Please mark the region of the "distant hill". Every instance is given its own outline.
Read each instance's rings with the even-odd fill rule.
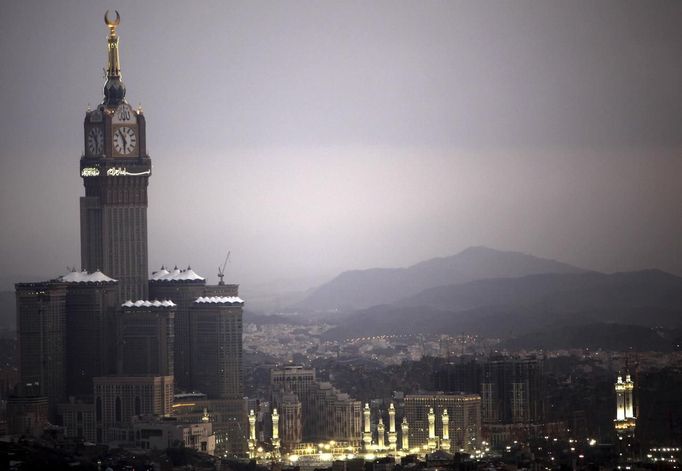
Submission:
[[[597,273],[532,275],[519,278],[499,278],[433,288],[390,305],[376,306],[339,319],[337,327],[327,332],[328,337],[340,339],[382,334],[441,333],[447,334],[470,333],[491,337],[514,338],[552,327],[582,325],[592,323],[617,323],[653,327],[660,326],[671,328],[682,326],[682,278],[655,270],[606,275]]]
[[[613,315],[622,321],[629,317],[627,311],[637,308],[649,308],[653,310],[682,310],[682,278],[657,270],[642,271],[607,274],[592,272],[576,274],[551,274],[531,275],[523,277],[482,280],[461,284],[444,286],[428,289],[399,301],[395,304],[410,306],[428,306],[444,310],[459,311],[485,306],[502,306],[522,308],[532,307],[556,314],[567,314],[585,311],[614,311]]]
[[[447,285],[459,284],[477,280],[506,277],[519,277],[532,274],[551,273],[584,273],[586,270],[559,262],[516,252],[500,251],[484,247],[471,247],[456,255],[428,260],[406,268],[379,268],[344,272],[329,282],[314,290],[295,307],[304,309],[322,311],[363,309],[372,306],[392,303],[407,296],[414,295],[426,289]]]

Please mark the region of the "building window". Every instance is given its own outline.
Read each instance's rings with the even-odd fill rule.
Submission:
[[[101,397],[98,396],[96,400],[96,421],[101,423],[102,419],[102,404]]]
[[[121,400],[119,396],[117,396],[115,402],[115,421],[117,422],[121,422],[122,420]]]

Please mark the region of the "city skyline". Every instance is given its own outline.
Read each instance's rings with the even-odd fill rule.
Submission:
[[[77,174],[80,260],[59,277],[48,275],[55,259],[69,255],[56,241],[36,246],[35,257],[47,250],[51,255],[33,281],[16,280],[13,308],[3,300],[3,316],[16,312],[16,332],[11,325],[0,334],[0,447],[14,469],[35,469],[65,465],[112,469],[155,466],[274,470],[290,466],[300,470],[369,471],[497,469],[510,464],[522,469],[619,469],[680,462],[682,366],[682,277],[656,270],[606,274],[515,251],[499,251],[481,245],[405,268],[348,272],[299,298],[261,291],[260,303],[270,301],[276,315],[261,315],[258,295],[245,316],[239,276],[275,277],[277,264],[292,256],[287,277],[310,276],[346,259],[338,247],[352,247],[359,239],[372,258],[357,257],[364,263],[395,257],[395,247],[411,239],[420,243],[406,257],[435,250],[465,218],[471,233],[487,234],[486,221],[509,230],[493,234],[501,241],[543,242],[536,228],[553,222],[552,229],[585,255],[600,250],[602,263],[625,242],[642,238],[649,244],[622,263],[667,253],[668,266],[676,267],[677,246],[652,245],[675,235],[676,213],[663,214],[660,204],[677,196],[676,173],[661,173],[680,162],[661,158],[677,144],[664,123],[652,131],[644,113],[610,128],[585,121],[580,131],[564,112],[543,129],[538,102],[528,103],[510,142],[510,121],[491,119],[490,142],[473,122],[462,148],[451,135],[436,146],[438,126],[415,125],[427,115],[442,116],[441,92],[424,90],[401,105],[391,100],[368,112],[367,129],[358,115],[346,123],[358,133],[332,126],[334,134],[314,134],[339,118],[331,112],[306,125],[303,112],[287,110],[304,121],[262,123],[258,132],[265,145],[241,145],[256,137],[230,128],[227,107],[217,114],[173,107],[190,96],[177,79],[190,73],[181,56],[195,38],[190,31],[172,31],[165,46],[177,60],[168,65],[155,54],[156,42],[142,40],[136,50],[149,46],[146,76],[126,77],[126,35],[119,9],[104,13],[107,55],[102,99],[82,112],[81,159],[67,163]],[[428,4],[425,12],[407,4],[312,4],[308,16],[331,20],[339,11],[369,14],[341,19],[341,24],[360,25],[390,11],[397,23],[376,23],[391,29],[401,22],[441,25],[432,15],[438,10],[483,15],[504,10],[503,2]],[[56,159],[40,167],[30,190],[48,197],[17,199],[11,185],[23,187],[10,170],[6,204],[26,217],[11,219],[10,232],[38,221],[46,230],[20,242],[30,250],[44,235],[66,234],[40,211],[70,194],[40,184],[40,174],[59,167]],[[215,284],[200,274],[218,227],[249,242],[229,248]],[[351,70],[349,83],[340,74],[327,83],[301,85],[299,92],[329,93],[343,99],[343,88],[370,71]],[[510,9],[511,19],[535,27],[530,17],[577,10],[536,3]],[[166,91],[161,115],[147,114],[131,93],[138,79],[153,100]],[[427,62],[426,48],[410,57],[410,47],[433,35],[429,29],[391,50],[400,57]],[[292,150],[274,130],[288,129],[287,142],[320,138],[316,148],[277,161]],[[48,116],[69,93],[57,93],[60,82],[51,80],[41,110]],[[192,265],[156,267],[155,254],[170,247],[173,257],[192,256]],[[415,91],[411,77],[439,69],[406,69],[405,77],[384,75],[385,82]],[[228,6],[229,11],[290,14],[273,3]],[[148,127],[159,121],[172,135],[157,134],[168,157],[154,155]],[[642,166],[640,151],[651,151],[652,139],[668,143],[651,168]],[[648,204],[660,209],[651,226],[623,225],[622,216],[648,217]],[[160,211],[163,238],[148,237],[147,209]],[[50,130],[30,140],[27,150],[58,133],[67,114],[58,112]],[[29,109],[3,130],[19,140],[22,120],[43,124]],[[229,132],[239,137],[224,162],[213,158]],[[268,259],[288,234],[303,236],[279,259]],[[609,247],[585,246],[596,234],[622,236]],[[215,181],[226,176],[225,191],[212,201],[207,170]],[[559,124],[552,136],[545,135],[523,154],[523,140]],[[172,168],[178,161],[201,164],[183,166],[183,187],[174,185]],[[544,138],[571,159],[548,153],[536,161]],[[205,10],[187,15],[207,38]],[[225,97],[198,84],[202,74],[187,82],[222,103]],[[577,216],[585,228],[578,240],[561,231],[573,226]],[[459,110],[442,123],[439,132],[455,131]],[[397,91],[374,94],[362,87],[365,99],[383,101]],[[391,142],[391,146],[357,141],[362,133]],[[172,192],[158,202],[147,190],[159,186]],[[613,111],[624,103],[603,99],[595,107]],[[226,269],[231,253],[246,255],[257,254]],[[287,60],[275,54],[260,65],[276,68]],[[397,220],[418,232],[391,232]],[[372,102],[339,100],[345,110]],[[268,105],[252,78],[252,97]],[[239,154],[256,150],[255,162],[240,161]],[[153,80],[167,65],[178,74]],[[373,66],[395,58],[384,49]],[[303,102],[319,112],[331,102]],[[481,48],[501,51],[499,37]],[[609,156],[627,142],[630,146],[616,159]],[[197,132],[211,138],[191,147]],[[342,137],[352,144],[334,147],[329,143]],[[328,244],[318,256],[314,239]],[[637,122],[645,127],[616,136]],[[314,78],[313,68],[292,73]],[[366,42],[370,55],[380,35]],[[410,134],[390,137],[402,125]],[[574,118],[589,111],[584,101]],[[335,75],[329,62],[319,70]],[[260,54],[243,45],[250,59]],[[502,83],[495,77],[481,89]],[[16,266],[32,266],[28,257]]]
[[[304,5],[214,3],[199,11],[180,4],[111,5],[122,12],[122,72],[133,107],[140,102],[152,122],[147,135],[158,185],[150,187],[150,272],[163,264],[188,266],[212,280],[228,249],[233,251],[227,277],[252,285],[276,279],[303,279],[309,288],[346,269],[408,265],[430,257],[454,254],[473,244],[527,252],[592,269],[614,271],[655,267],[682,275],[681,224],[675,213],[679,200],[680,149],[682,10],[677,3],[660,1],[652,9],[635,2],[550,4],[527,4],[514,8],[498,2],[411,5],[407,3]],[[8,276],[58,275],[78,262],[77,174],[74,165],[84,148],[79,122],[86,107],[98,104],[104,81],[98,73],[107,56],[100,40],[102,6],[76,2],[65,6],[24,2],[7,6],[8,27],[3,30],[2,53],[7,65],[1,71],[6,109],[2,119],[2,212],[13,220],[1,238]]]

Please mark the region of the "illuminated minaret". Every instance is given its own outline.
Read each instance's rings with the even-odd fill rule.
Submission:
[[[377,441],[378,449],[382,451],[385,447],[384,441],[385,433],[385,427],[383,421],[383,420],[380,416],[379,421],[377,427]]]
[[[616,415],[616,422],[625,420],[625,386],[622,380],[622,376],[618,375],[617,380],[615,385],[617,410]]]
[[[406,418],[404,416],[401,424],[402,438],[401,449],[407,452],[409,449],[409,425]]]
[[[627,374],[624,382],[621,375],[618,376],[614,388],[616,392],[616,418],[614,421],[615,428],[620,440],[633,437],[636,424],[636,418],[634,414],[633,396],[634,384],[629,374]]]
[[[428,442],[428,448],[432,450],[437,447],[436,441],[435,426],[435,416],[434,409],[430,406],[428,414],[428,425],[429,429]]]
[[[446,451],[450,452],[449,428],[449,418],[447,409],[444,409],[442,415],[442,433],[441,448]]]
[[[253,408],[249,413],[248,419],[249,423],[249,435],[248,444],[249,454],[251,458],[255,457],[256,445],[256,419],[255,414]]]
[[[634,412],[633,393],[634,387],[634,383],[631,379],[631,376],[627,373],[625,383],[625,419],[635,419]]]
[[[364,419],[364,423],[363,442],[365,451],[370,451],[372,443],[371,426],[371,415],[369,405],[367,402],[364,407],[363,413]]]
[[[397,436],[395,424],[395,413],[396,413],[393,402],[391,403],[389,409],[389,430],[388,435],[389,449],[392,451],[396,451],[397,447]]]
[[[278,412],[276,408],[274,408],[272,414],[272,444],[274,449],[275,455],[279,456],[280,445],[279,432],[279,416]]]

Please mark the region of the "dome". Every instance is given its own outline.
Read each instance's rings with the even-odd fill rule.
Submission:
[[[119,77],[110,77],[105,84],[104,89],[104,99],[103,103],[108,107],[115,107],[123,102],[125,97],[126,91],[124,83],[121,81]]]

